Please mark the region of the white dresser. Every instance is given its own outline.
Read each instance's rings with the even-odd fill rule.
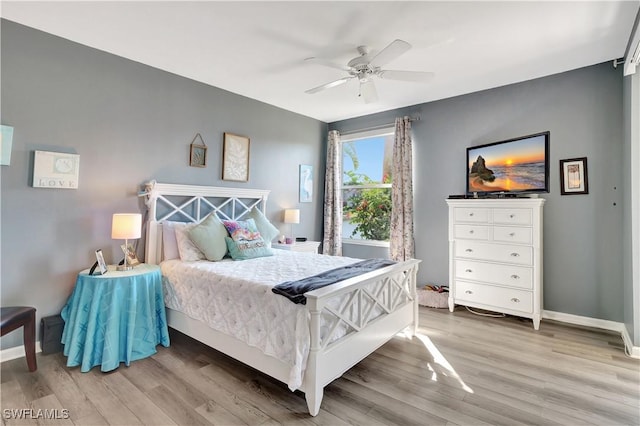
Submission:
[[[447,199],[449,207],[449,308],[452,312],[455,304],[459,304],[532,319],[535,330],[539,329],[542,307],[542,260],[543,248],[542,239],[543,219],[542,208],[545,200],[541,198],[520,198],[516,199]]]

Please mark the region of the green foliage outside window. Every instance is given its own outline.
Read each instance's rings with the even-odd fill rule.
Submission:
[[[362,189],[354,188],[346,190],[343,209],[346,220],[355,226],[351,236],[359,235],[365,240],[388,241],[390,236],[391,206],[391,188],[370,188]],[[367,175],[356,173],[358,162],[355,150],[344,150],[351,157],[356,170],[345,171],[344,186],[354,186],[366,184],[376,184]],[[387,184],[392,182],[390,173],[386,173],[382,179],[382,183]]]

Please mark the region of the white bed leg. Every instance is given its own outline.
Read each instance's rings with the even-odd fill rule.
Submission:
[[[310,415],[315,417],[319,412],[321,403],[323,396],[323,387],[318,389],[314,389],[310,391],[306,392],[305,396],[308,408]]]

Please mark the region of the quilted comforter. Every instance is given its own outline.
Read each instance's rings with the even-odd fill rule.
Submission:
[[[310,345],[309,322],[305,306],[292,303],[285,297],[272,293],[271,288],[285,281],[297,280],[339,267],[355,263],[361,259],[278,250],[274,250],[275,255],[241,261],[199,262],[183,262],[179,260],[168,260],[161,263],[166,306],[205,323],[211,328],[232,336],[292,366],[288,384],[291,390],[298,389],[301,385]]]

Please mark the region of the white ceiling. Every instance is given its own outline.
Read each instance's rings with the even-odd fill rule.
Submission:
[[[289,2],[170,2],[166,1],[112,2],[87,1],[79,2],[1,2],[1,17],[83,44],[323,121],[330,122],[459,95],[558,73],[623,57],[640,3],[635,1],[554,1],[384,2],[370,1],[348,2],[307,1]],[[376,79],[379,102],[367,105],[358,96],[358,80],[313,95],[305,94],[305,90],[347,76],[342,70],[305,62],[304,58],[317,57],[343,65],[357,55],[356,46],[367,45],[375,53],[397,38],[407,41],[413,48],[383,68],[435,72],[435,78],[428,83],[412,83]]]

